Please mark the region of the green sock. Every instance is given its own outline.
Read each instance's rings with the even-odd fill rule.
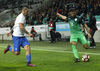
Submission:
[[[80,58],[78,56],[78,52],[75,45],[72,45],[73,55],[74,53],[75,58]]]

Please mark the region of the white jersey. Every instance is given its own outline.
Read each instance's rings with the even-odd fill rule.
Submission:
[[[13,32],[13,36],[23,37],[24,35],[24,30],[23,32],[20,28],[19,23],[22,23],[25,28],[26,21],[25,17],[22,13],[18,15],[15,21],[14,26]]]

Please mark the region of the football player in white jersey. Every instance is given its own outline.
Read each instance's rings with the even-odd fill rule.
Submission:
[[[36,65],[31,64],[31,59],[30,46],[29,42],[25,36],[24,37],[24,33],[29,34],[27,35],[32,36],[32,34],[31,34],[25,29],[26,19],[25,19],[28,14],[29,8],[28,7],[24,7],[23,6],[22,11],[17,17],[15,21],[14,26],[12,29],[8,34],[7,32],[7,36],[9,36],[13,30],[13,42],[14,48],[12,48],[9,44],[7,47],[4,51],[4,53],[8,53],[6,52],[10,51],[16,55],[19,55],[20,53],[20,47],[21,45],[23,49],[24,48],[26,51],[27,67],[28,66],[36,67],[34,66]]]

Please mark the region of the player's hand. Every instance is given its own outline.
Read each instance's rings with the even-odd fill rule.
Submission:
[[[59,13],[56,14],[59,16]]]
[[[28,35],[31,37],[32,37],[32,34],[29,33]]]
[[[91,39],[91,34],[88,33],[88,35]]]
[[[10,32],[6,34],[7,36],[8,37],[12,34]]]

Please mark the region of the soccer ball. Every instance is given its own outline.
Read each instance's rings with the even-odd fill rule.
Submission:
[[[88,54],[84,54],[82,57],[82,61],[84,62],[88,62],[90,60],[90,56]]]

